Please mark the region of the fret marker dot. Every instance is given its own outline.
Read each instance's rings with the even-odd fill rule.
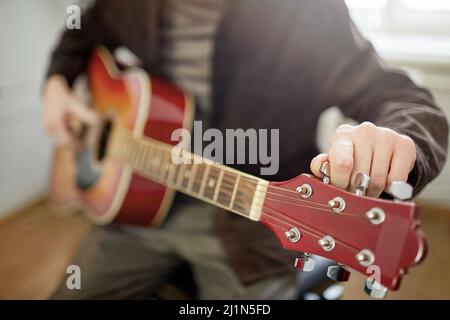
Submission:
[[[208,187],[212,188],[213,187],[214,187],[216,182],[215,181],[214,179],[210,179],[208,182]]]

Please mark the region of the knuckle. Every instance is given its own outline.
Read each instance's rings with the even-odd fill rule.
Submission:
[[[372,187],[378,191],[381,191],[385,189],[386,188],[387,176],[381,173],[373,173],[371,177],[371,183]]]
[[[376,128],[376,126],[371,122],[366,121],[364,122],[363,122],[357,127],[362,128],[363,128],[367,130],[372,130]]]
[[[347,124],[342,124],[334,130],[332,138],[332,142],[334,142],[340,138],[344,136],[348,136],[352,134],[353,130],[353,127]]]
[[[352,170],[353,166],[353,159],[352,159],[349,157],[339,157],[335,159],[335,165],[340,171],[344,171],[347,172]]]
[[[393,148],[395,143],[396,139],[395,133],[391,130],[389,129],[381,128],[377,133],[376,141],[376,145],[380,147],[381,145],[386,150],[392,151]]]
[[[377,133],[378,138],[384,139],[388,141],[388,142],[393,140],[395,137],[395,133],[391,130],[387,128],[378,128]]]
[[[396,147],[400,149],[404,154],[411,158],[415,160],[416,156],[416,149],[414,141],[409,137],[404,135],[400,135],[398,139],[396,145]]]
[[[351,133],[353,131],[353,127],[347,124],[343,124],[339,126],[338,126],[334,132],[333,136],[347,135]]]
[[[377,128],[375,125],[369,122],[362,122],[356,129],[357,137],[363,139],[367,139],[373,137]]]

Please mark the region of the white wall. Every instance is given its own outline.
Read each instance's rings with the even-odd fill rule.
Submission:
[[[41,127],[41,106],[39,96],[41,83],[46,67],[49,51],[64,23],[66,6],[69,1],[47,0],[23,0],[19,1],[0,1],[0,151],[0,217],[38,196],[45,193],[46,187],[51,146]]]

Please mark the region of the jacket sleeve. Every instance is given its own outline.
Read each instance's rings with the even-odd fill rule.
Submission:
[[[95,46],[101,44],[107,47],[111,50],[117,46],[117,41],[113,38],[113,33],[109,31],[102,19],[102,0],[97,0],[81,15],[81,29],[68,29],[62,32],[60,39],[52,53],[47,73],[47,77],[57,73],[65,77],[69,85],[72,85],[78,75],[84,72],[87,66],[91,53]]]
[[[415,195],[422,190],[443,168],[447,156],[448,140],[448,124],[445,114],[436,104],[428,90],[417,87],[405,73],[386,66],[378,56],[370,43],[362,37],[352,22],[344,2],[339,0],[317,0],[316,5],[316,18],[323,23],[314,30],[311,36],[316,38],[317,61],[313,63],[318,71],[316,75],[317,101],[321,106],[338,106],[345,115],[359,122],[368,121],[372,122],[378,126],[386,127],[412,138],[416,144],[417,158],[415,166],[409,177],[409,182],[415,186]]]

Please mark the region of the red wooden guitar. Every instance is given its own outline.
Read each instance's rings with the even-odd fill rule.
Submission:
[[[412,203],[376,199],[338,189],[308,174],[303,174],[287,182],[270,182],[209,161],[195,164],[174,164],[171,155],[174,145],[170,138],[176,128],[189,128],[192,121],[192,108],[190,96],[160,79],[148,76],[144,71],[135,68],[120,72],[106,48],[100,48],[93,54],[88,73],[93,108],[106,119],[100,129],[80,130],[80,140],[85,141],[85,146],[76,150],[56,149],[51,177],[51,196],[55,204],[64,205],[72,203],[82,204],[89,216],[97,223],[104,224],[111,222],[155,226],[162,222],[170,206],[175,191],[179,191],[252,220],[262,222],[275,233],[284,248],[303,253],[295,264],[304,270],[311,269],[310,253],[329,258],[342,264],[328,270],[329,276],[337,280],[346,280],[349,274],[344,265],[368,276],[367,289],[374,297],[382,297],[387,289],[397,290],[404,272],[424,258],[426,253],[426,242],[417,222],[418,207]],[[197,156],[182,153],[192,159]]]

